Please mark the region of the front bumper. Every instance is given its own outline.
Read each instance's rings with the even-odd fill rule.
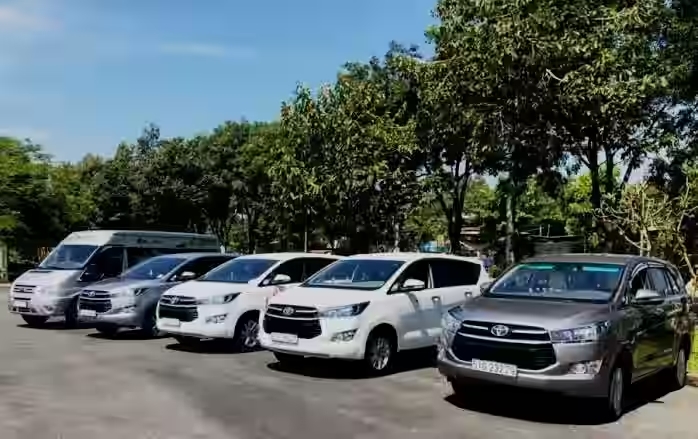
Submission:
[[[519,370],[516,377],[511,377],[498,375],[473,369],[471,362],[461,360],[455,357],[450,349],[439,349],[437,361],[439,372],[450,381],[467,380],[475,380],[510,386],[541,390],[570,396],[595,398],[608,396],[608,362],[604,361],[599,372],[595,374],[574,374],[568,373],[570,364],[562,364],[558,363],[541,371],[535,371]]]
[[[237,314],[225,305],[199,305],[197,308],[198,317],[194,320],[189,322],[183,321],[176,322],[172,320],[164,319],[158,316],[157,323],[157,328],[162,331],[171,335],[179,335],[193,337],[201,339],[233,338],[237,319]],[[223,315],[227,315],[224,320],[217,323],[214,323],[206,320]]]
[[[55,316],[60,316],[64,314],[66,309],[70,304],[75,296],[64,296],[42,295],[35,294],[27,297],[21,296],[8,296],[8,311],[14,314],[27,315],[44,316],[48,317]]]
[[[259,338],[260,345],[266,349],[271,351],[309,357],[345,359],[350,360],[360,360],[364,358],[367,331],[360,327],[360,322],[358,318],[338,318],[332,319],[320,318],[321,334],[311,339],[299,338],[295,344],[284,343],[272,340],[272,335],[264,331],[263,321],[260,325]],[[332,335],[352,330],[356,330],[352,339],[345,341],[332,341]]]

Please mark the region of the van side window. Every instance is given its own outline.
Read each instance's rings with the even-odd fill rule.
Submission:
[[[441,288],[457,286],[476,285],[480,278],[482,268],[480,264],[473,263],[465,261],[461,261],[446,259],[435,259],[430,262],[434,284],[434,288]]]
[[[90,262],[96,265],[97,271],[103,275],[103,278],[108,278],[115,277],[122,273],[124,262],[124,247],[111,247],[103,250]]]
[[[131,247],[126,249],[127,257],[127,267],[129,268],[137,264],[153,257],[163,254],[156,249],[146,248]]]

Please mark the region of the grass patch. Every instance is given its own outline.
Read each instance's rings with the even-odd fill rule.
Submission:
[[[698,374],[698,346],[696,345],[698,342],[698,336],[694,334],[692,346],[692,350],[691,355],[689,359],[688,365],[688,369],[689,373]]]

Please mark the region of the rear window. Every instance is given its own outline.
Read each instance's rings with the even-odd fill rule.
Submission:
[[[500,278],[487,293],[488,296],[504,296],[531,299],[603,302],[610,301],[621,280],[624,269],[624,265],[612,264],[561,262],[533,263],[520,264]]]

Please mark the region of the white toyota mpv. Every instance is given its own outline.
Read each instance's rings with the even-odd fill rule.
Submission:
[[[197,280],[183,283],[166,291],[160,299],[157,310],[157,328],[173,337],[183,344],[194,344],[203,339],[228,339],[238,349],[243,351],[255,349],[257,345],[257,330],[260,314],[263,310],[267,299],[281,290],[297,285],[321,269],[339,259],[339,256],[307,253],[271,253],[241,256],[214,269]]]
[[[397,351],[435,346],[441,332],[441,317],[445,311],[480,293],[480,285],[490,279],[479,259],[427,253],[382,253],[350,256],[327,267],[298,286],[284,291],[270,299],[260,322],[259,339],[261,345],[274,353],[279,362],[293,362],[305,357],[337,358],[363,361],[371,374],[389,371]]]

